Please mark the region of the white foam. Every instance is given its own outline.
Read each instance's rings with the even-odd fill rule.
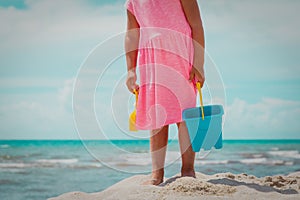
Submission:
[[[213,165],[224,164],[228,164],[229,161],[227,160],[202,160],[200,161],[196,161],[195,163],[199,165]]]
[[[277,160],[267,160],[269,161],[265,164],[276,165],[281,165],[290,166],[294,164],[295,163],[291,161]]]
[[[289,162],[285,162],[285,165],[290,166],[294,164],[292,161],[287,161]]]
[[[2,144],[1,146],[0,144],[0,148],[9,148],[11,146],[7,144]]]
[[[268,164],[275,165],[283,165],[286,163],[282,160],[270,160],[266,163]]]
[[[99,163],[89,163],[91,162],[85,163],[78,163],[78,159],[41,159],[31,163],[0,163],[0,169],[11,169],[30,168],[39,168],[56,167],[61,165],[62,163],[65,167],[76,168],[99,168],[103,166]]]
[[[82,164],[70,165],[71,168],[88,169],[86,168],[99,168],[103,166],[99,163],[85,163],[87,164]]]
[[[266,163],[267,159],[265,158],[252,158],[250,159],[242,159],[238,161],[245,164],[262,164]]]
[[[239,161],[240,163],[249,164],[255,164],[272,165],[287,165],[289,166],[295,164],[292,162],[281,160],[271,160],[264,158],[254,158],[252,159],[243,159]]]
[[[23,168],[35,166],[33,164],[29,163],[0,163],[0,168]]]
[[[289,150],[285,151],[268,151],[268,153],[272,155],[277,156],[292,158],[300,159],[300,155],[298,151],[296,150]]]
[[[115,164],[123,164],[125,163],[121,161],[124,160],[125,160],[126,165],[137,165],[146,166],[151,164],[151,158],[149,153],[131,153],[133,154],[128,154],[121,156],[120,157],[121,162],[115,162]]]
[[[78,159],[38,159],[40,160],[35,161],[39,163],[50,164],[68,164],[77,163],[78,161]]]
[[[274,147],[270,149],[273,151],[278,151],[280,149],[278,147]]]
[[[99,168],[103,166],[99,163],[94,163],[96,164],[90,164],[84,166],[95,168]]]
[[[262,158],[263,156],[263,154],[253,154],[253,156],[252,154],[253,158]]]
[[[119,160],[115,161],[112,161],[111,164],[118,165],[129,165],[146,166],[151,165],[151,156],[149,152],[145,153],[138,153],[124,154],[119,156]],[[179,152],[177,151],[168,151],[166,154],[166,159],[165,164],[167,165],[175,162],[178,161],[181,156]]]

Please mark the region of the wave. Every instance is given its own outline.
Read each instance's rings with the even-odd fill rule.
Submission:
[[[247,159],[256,158],[263,158],[265,155],[261,153],[241,153],[241,155],[240,153],[241,157],[243,157]]]
[[[84,169],[99,168],[103,166],[99,163],[89,163],[85,164],[82,164],[70,165],[70,168],[80,169]]]
[[[101,167],[103,166],[99,163],[84,162],[80,163],[79,163],[78,159],[41,159],[33,162],[23,163],[25,162],[17,162],[13,163],[13,162],[4,163],[0,163],[0,169],[13,169],[32,168],[53,168],[57,167],[76,168],[80,169],[97,168]]]
[[[232,164],[236,164],[241,163],[239,164],[254,165],[284,165],[289,166],[294,165],[294,162],[290,161],[278,160],[271,160],[264,158],[248,158],[250,159],[232,160],[196,160],[195,163],[197,165],[217,165]]]
[[[35,164],[27,163],[0,163],[0,168],[22,168],[33,167],[34,165]]]
[[[77,163],[78,161],[78,159],[38,159],[40,160],[35,161],[39,163],[50,164],[66,164]]]
[[[292,158],[300,159],[300,155],[298,151],[296,150],[289,150],[285,151],[268,151],[268,154],[275,156],[285,157]]]
[[[294,165],[294,162],[290,161],[286,161],[288,162],[285,162],[285,165],[289,166]]]
[[[195,163],[197,165],[222,165],[229,164],[236,165],[234,164],[256,165],[273,165],[271,166],[280,165],[284,165],[289,166],[294,165],[294,162],[289,160],[273,159],[269,158],[268,154],[262,153],[246,153],[242,155],[245,158],[238,159],[214,160],[210,160],[200,159],[196,158]],[[151,158],[149,153],[139,153],[133,154],[120,155],[119,160],[113,160],[109,162],[111,165],[124,166],[147,166],[151,165]],[[166,165],[178,162],[180,162],[180,153],[177,151],[168,151],[166,158]],[[285,152],[289,157],[293,156],[295,157],[298,155],[298,151],[276,151],[276,153],[285,155]]]
[[[261,154],[253,154],[253,156],[252,154],[253,158],[261,158],[265,155]]]
[[[273,151],[278,151],[280,149],[278,147],[274,147],[270,149]]]
[[[0,148],[3,148],[1,149],[5,148],[9,148],[11,146],[7,144],[2,144],[1,146],[0,144]]]
[[[113,165],[124,166],[146,166],[151,165],[151,156],[149,152],[147,153],[134,153],[130,154],[120,155],[119,160],[115,160],[109,163]],[[179,161],[181,156],[179,152],[175,151],[168,151],[166,155],[166,157],[165,164],[168,165],[172,163],[177,162]]]
[[[0,158],[0,160],[10,160],[14,161],[12,160],[18,161],[23,160],[21,159],[26,158],[26,155],[11,155],[13,156],[9,155],[1,155]]]
[[[135,165],[140,165],[142,166],[151,165],[151,161],[150,154],[148,153],[140,153],[136,154],[128,154],[120,156],[120,162],[113,162],[111,163],[119,166],[122,165],[126,166]]]
[[[267,159],[265,158],[251,158],[249,159],[242,159],[238,161],[245,164],[255,164],[266,163]]]
[[[294,164],[294,162],[290,161],[276,160],[271,160],[267,162],[272,165],[281,165],[290,166]]]
[[[251,159],[243,159],[238,161],[241,163],[250,165],[254,164],[271,165],[283,165],[290,166],[294,164],[292,161],[276,160],[272,160],[264,158],[255,158]]]
[[[200,161],[196,161],[195,164],[204,165],[213,165],[224,164],[228,164],[229,162],[229,160],[202,160]]]

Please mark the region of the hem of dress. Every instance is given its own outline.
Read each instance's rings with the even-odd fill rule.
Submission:
[[[161,126],[156,128],[151,129],[145,128],[139,128],[137,125],[137,129],[140,130],[153,130],[162,128],[164,126],[173,124],[182,122],[185,120],[182,119],[180,120],[176,120],[168,122]]]

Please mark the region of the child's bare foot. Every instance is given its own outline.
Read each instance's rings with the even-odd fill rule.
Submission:
[[[158,185],[162,183],[163,181],[163,179],[159,180],[160,179],[152,179],[148,180],[142,183],[142,185]]]
[[[196,178],[195,172],[194,169],[182,169],[181,172],[181,176],[184,177],[191,177]]]
[[[161,170],[157,170],[159,171],[152,172],[151,177],[152,178],[142,183],[142,185],[158,185],[162,183],[163,181],[164,175],[164,171],[163,169]]]

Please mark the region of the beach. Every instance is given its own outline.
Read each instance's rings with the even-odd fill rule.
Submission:
[[[115,199],[115,195],[121,195],[123,199],[147,199],[163,197],[174,199],[183,196],[188,199],[211,198],[238,197],[244,194],[245,198],[249,194],[267,198],[272,195],[276,199],[291,199],[295,196],[300,199],[294,192],[299,192],[296,185],[300,183],[296,175],[300,170],[300,140],[239,140],[231,141],[225,139],[222,150],[213,150],[204,158],[197,156],[195,162],[195,169],[198,173],[196,180],[187,178],[177,179],[169,184],[162,187],[141,186],[140,182],[146,179],[151,170],[151,161],[149,151],[149,141],[145,140],[88,141],[68,140],[49,140],[7,141],[1,140],[0,145],[0,199],[18,200],[23,199],[39,200],[44,199],[82,199],[86,198],[95,199]],[[178,140],[169,141],[165,169],[165,183],[169,183],[180,171],[181,165]],[[293,177],[288,177],[289,173]],[[218,194],[214,196],[214,192]]]
[[[67,193],[54,198],[50,198],[47,200],[69,200],[78,199],[87,200],[98,199],[117,200],[121,199],[142,200],[164,199],[183,200],[210,199],[250,199],[300,199],[300,172],[296,172],[286,176],[282,175],[268,176],[259,178],[254,176],[243,173],[243,174],[222,173],[211,175],[206,175],[202,173],[196,173],[196,178],[188,177],[182,177],[176,176],[165,180],[165,182],[158,186],[141,185],[150,177],[146,175],[136,175],[121,181],[101,192],[92,193],[76,192]]]

